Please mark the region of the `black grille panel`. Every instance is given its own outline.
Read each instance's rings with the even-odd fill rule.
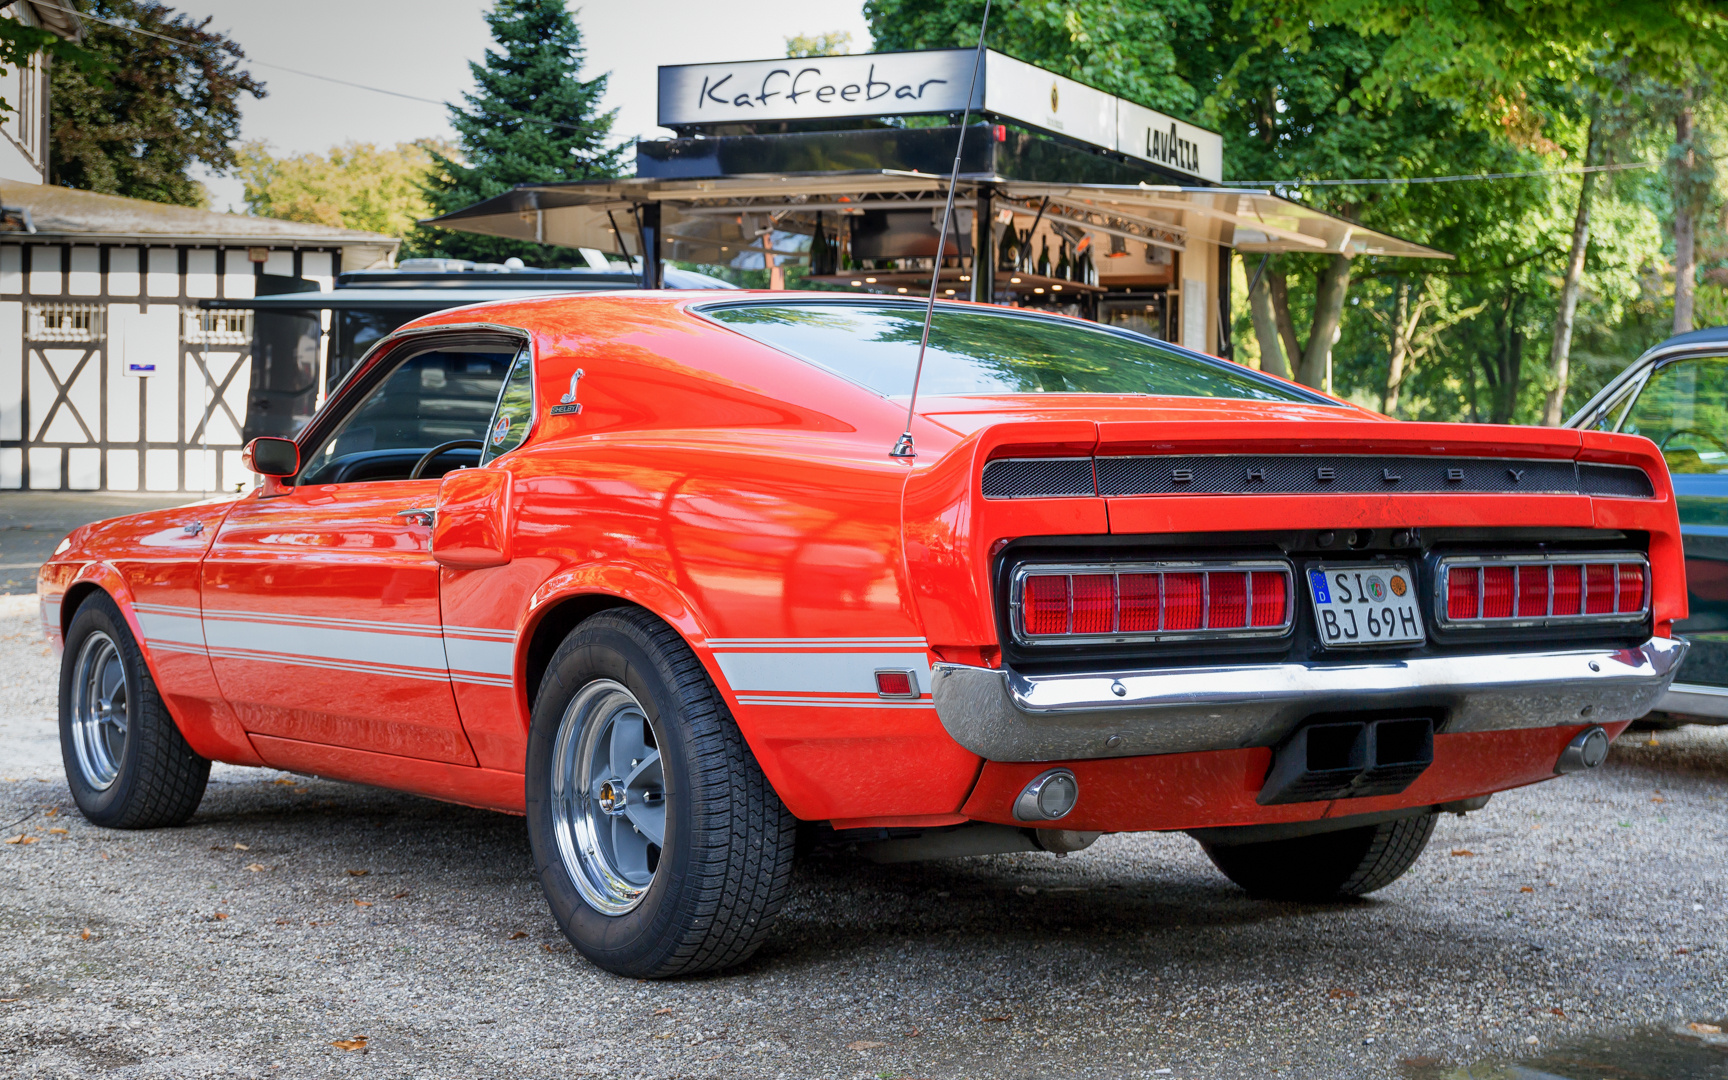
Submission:
[[[1128,496],[1170,494],[1482,493],[1581,494],[1648,499],[1655,494],[1651,479],[1641,468],[1549,460],[1415,456],[1341,455],[1143,455],[1087,458],[1000,459],[986,464],[983,475],[983,495],[993,499],[1071,496]]]
[[[987,462],[983,470],[982,485],[984,497],[994,499],[1006,499],[1036,497],[1091,496],[1097,495],[1092,457],[1074,458],[1001,459]]]
[[[1654,490],[1648,474],[1639,467],[1593,464],[1579,464],[1581,490],[1587,494],[1609,497],[1650,498],[1654,496]]]

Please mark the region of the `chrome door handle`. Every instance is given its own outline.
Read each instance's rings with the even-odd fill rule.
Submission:
[[[434,507],[409,509],[396,512],[395,517],[415,519],[413,523],[419,524],[429,528],[434,525],[436,511]]]

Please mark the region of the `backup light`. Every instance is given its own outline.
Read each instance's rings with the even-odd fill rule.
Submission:
[[[1275,636],[1289,631],[1293,616],[1291,569],[1284,562],[1236,562],[1222,563],[1103,564],[1023,567],[1016,574],[1012,594],[1013,630],[1026,643],[1085,642],[1119,642],[1226,636]]]
[[[1497,556],[1442,559],[1436,606],[1443,612],[1442,623],[1457,625],[1544,625],[1578,622],[1641,621],[1649,610],[1648,564],[1643,555],[1634,553],[1597,555],[1559,556]]]

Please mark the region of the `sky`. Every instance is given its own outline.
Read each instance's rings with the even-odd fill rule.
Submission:
[[[334,84],[266,65],[272,64],[437,101],[457,101],[472,85],[467,62],[480,60],[492,40],[481,15],[490,5],[484,0],[172,0],[177,9],[196,16],[212,15],[211,28],[227,33],[246,51],[251,72],[267,84],[269,95],[261,101],[242,96],[242,139],[266,139],[276,153],[320,151],[350,140],[387,144],[431,136],[453,137],[443,106]],[[657,65],[784,56],[786,36],[843,31],[852,33],[854,53],[868,50],[869,36],[861,11],[862,0],[751,0],[747,3],[688,0],[591,0],[585,6],[573,3],[588,51],[584,77],[610,72],[604,107],[617,109],[616,136],[669,136],[654,124]],[[236,178],[199,174],[213,194],[213,209],[244,211],[240,183]]]

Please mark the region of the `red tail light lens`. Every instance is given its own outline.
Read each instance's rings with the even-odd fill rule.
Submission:
[[[1252,598],[1252,626],[1258,628],[1282,626],[1286,619],[1288,580],[1282,572],[1255,571],[1251,576]]]
[[[1553,586],[1554,598],[1552,614],[1556,616],[1574,616],[1582,613],[1582,566],[1577,564],[1557,565],[1553,568]]]
[[[1160,630],[1161,591],[1159,574],[1147,573],[1129,573],[1118,576],[1119,610],[1120,630],[1125,633],[1151,633]]]
[[[1073,602],[1072,634],[1107,634],[1113,632],[1115,615],[1115,580],[1113,575],[1075,575],[1071,578]]]
[[[1068,632],[1068,620],[1070,601],[1069,578],[1065,575],[1034,575],[1025,578],[1022,606],[1022,615],[1025,632],[1034,635],[1062,634]]]
[[[1474,567],[1452,567],[1447,574],[1447,613],[1449,619],[1458,620],[1476,619],[1478,612],[1478,597],[1479,569]]]
[[[1545,565],[1526,565],[1517,567],[1517,615],[1522,618],[1546,616],[1548,612],[1549,586],[1549,567]]]
[[[1026,573],[1020,580],[1019,631],[1032,638],[1072,636],[1103,637],[1195,632],[1202,634],[1253,631],[1281,632],[1290,624],[1290,571],[1282,568],[1246,569],[1129,569],[1117,572],[1101,566]]]
[[[1585,614],[1596,614],[1613,612],[1615,599],[1614,576],[1614,566],[1609,564],[1587,564],[1586,569],[1586,589]]]
[[[1186,630],[1201,629],[1204,604],[1204,575],[1197,573],[1173,573],[1164,575],[1164,629],[1177,631]]]
[[[1621,561],[1627,556],[1609,556],[1600,561],[1546,559],[1539,561],[1490,556],[1481,559],[1447,560],[1445,598],[1446,620],[1457,622],[1569,619],[1588,619],[1594,615],[1621,622],[1645,613],[1649,597],[1649,571],[1646,563]]]
[[[1622,613],[1636,613],[1642,611],[1644,598],[1644,568],[1638,564],[1620,564],[1618,568],[1619,572],[1618,587],[1619,591],[1616,611]]]

